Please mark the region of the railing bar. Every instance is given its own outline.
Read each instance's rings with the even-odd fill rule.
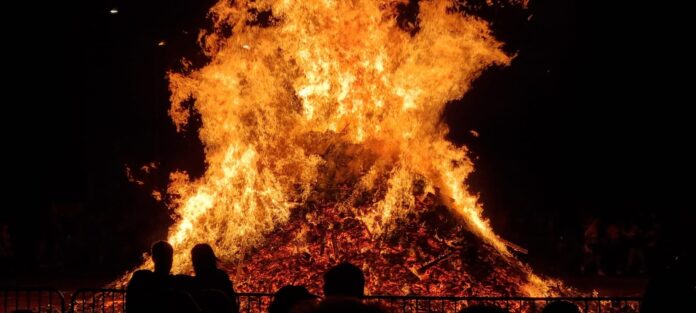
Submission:
[[[516,301],[521,309],[534,310],[542,305],[557,301],[564,300],[574,302],[587,311],[602,312],[635,312],[640,306],[641,298],[637,297],[508,297],[468,297],[368,295],[366,301],[389,304],[391,308],[404,313],[425,312],[448,312],[453,309],[461,309],[462,304],[471,303],[495,304],[501,307],[513,308]],[[92,300],[91,313],[101,312],[119,313],[126,309],[125,296],[125,289],[80,289],[73,294],[66,309],[66,302],[60,291],[52,290],[46,295],[49,289],[35,288],[24,288],[4,289],[0,288],[0,299],[5,299],[0,307],[6,312],[11,312],[14,304],[14,309],[23,309],[25,304],[30,309],[36,309],[36,304],[41,312],[57,309],[53,301],[54,293],[57,293],[62,307],[54,312],[90,312],[90,307],[87,301]],[[248,293],[236,295],[240,301],[247,301],[245,313],[253,313],[264,308],[273,295],[265,293]],[[82,310],[76,310],[75,305],[82,305]],[[244,304],[240,302],[239,307],[244,308]],[[110,301],[107,292],[111,293]],[[401,310],[398,309],[397,305],[401,305]],[[22,296],[27,297],[23,302]],[[606,302],[608,310],[604,308]],[[107,308],[111,304],[111,311]],[[34,299],[35,293],[38,299]],[[117,305],[122,309],[116,309]]]

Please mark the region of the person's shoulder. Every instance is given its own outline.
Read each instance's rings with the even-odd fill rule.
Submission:
[[[191,283],[196,280],[195,279],[193,276],[183,274],[179,274],[171,276],[171,278],[174,282],[181,283]]]
[[[189,275],[182,274],[172,275],[172,281],[175,286],[180,289],[186,290],[190,290],[194,288],[196,283],[196,279],[193,277]]]
[[[134,286],[138,286],[146,282],[151,280],[154,274],[152,271],[148,270],[138,270],[132,274],[131,278],[128,284],[128,288],[133,288]]]
[[[175,278],[176,279],[193,279],[193,276],[185,274],[176,274],[171,276]]]
[[[155,273],[149,270],[138,270],[132,274],[131,279],[151,277]]]
[[[214,273],[214,276],[217,278],[223,278],[229,280],[229,276],[227,272],[223,270],[219,269],[216,269]]]

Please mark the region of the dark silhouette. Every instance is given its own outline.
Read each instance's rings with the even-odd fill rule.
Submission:
[[[274,295],[273,300],[268,309],[269,313],[288,313],[296,311],[308,311],[305,309],[311,307],[315,304],[314,302],[318,297],[312,294],[303,286],[296,286],[288,285],[279,289]]]
[[[470,306],[459,311],[459,313],[509,313],[509,311],[505,309],[494,306],[482,305],[473,305],[475,306]]]
[[[185,313],[207,313],[207,311],[203,311],[189,293],[183,291],[177,290],[169,290],[163,295],[161,304],[155,308],[157,309],[151,312]]]
[[[600,243],[599,220],[595,218],[592,218],[586,227],[584,232],[583,261],[580,270],[584,274],[589,268],[593,266],[598,275],[603,277],[604,273],[600,251],[601,246]]]
[[[570,302],[564,301],[553,301],[545,306],[541,313],[581,313],[579,307],[575,304]]]
[[[201,308],[204,313],[222,313],[237,312],[236,302],[233,301],[222,291],[214,289],[205,289],[207,290],[202,290],[197,293],[197,299],[199,304]]]
[[[339,296],[337,297],[347,297],[360,298],[364,297],[365,278],[361,269],[353,264],[347,263],[342,263],[327,271],[324,275],[324,295],[327,297]]]
[[[615,275],[622,275],[625,267],[623,263],[622,253],[624,252],[622,239],[620,229],[616,222],[611,221],[606,227],[604,235],[602,252],[603,256],[604,268],[608,273]]]
[[[153,245],[151,250],[152,256],[153,261],[155,265],[154,274],[160,275],[169,276],[172,267],[173,261],[173,250],[172,246],[168,243],[164,241],[159,241]]]
[[[636,273],[641,274],[645,273],[647,267],[646,264],[646,259],[642,242],[644,241],[642,230],[635,221],[631,221],[628,225],[623,228],[622,233],[627,251],[626,252],[625,271],[629,273]]]
[[[207,244],[197,244],[191,251],[192,262],[195,274],[193,281],[195,288],[193,295],[202,307],[211,307],[215,305],[207,302],[212,301],[223,307],[228,307],[232,308],[232,312],[238,312],[238,306],[234,289],[227,273],[217,268],[217,259],[211,246]],[[216,293],[209,292],[212,290],[216,290],[222,293],[225,297],[229,304],[218,304],[222,301]]]
[[[152,312],[158,308],[164,302],[166,302],[166,294],[172,287],[172,277],[169,272],[171,271],[173,256],[173,248],[169,243],[162,241],[154,243],[151,249],[151,256],[155,266],[154,272],[149,270],[140,270],[135,272],[132,276],[128,284],[126,302],[127,311],[132,313],[147,312]]]

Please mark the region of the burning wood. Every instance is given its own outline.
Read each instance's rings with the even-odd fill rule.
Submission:
[[[515,260],[495,253],[495,248],[483,242],[460,224],[446,221],[456,220],[446,208],[431,201],[435,198],[432,194],[427,201],[418,203],[415,210],[406,218],[397,222],[398,226],[390,235],[374,236],[369,233],[365,224],[356,217],[363,210],[369,210],[369,206],[351,210],[341,210],[327,203],[298,211],[290,217],[289,222],[269,235],[266,242],[250,253],[241,261],[228,263],[228,268],[238,270],[232,274],[241,291],[260,291],[271,292],[286,284],[299,284],[308,286],[313,292],[320,292],[323,272],[337,262],[348,261],[363,267],[368,279],[367,289],[373,294],[440,294],[470,296],[484,294],[494,296],[522,296],[525,285],[529,284],[528,269]],[[308,223],[308,218],[320,214],[324,217],[317,223]],[[331,253],[321,253],[327,244],[339,251]],[[329,225],[342,225],[339,233]],[[554,292],[563,293],[563,286]]]

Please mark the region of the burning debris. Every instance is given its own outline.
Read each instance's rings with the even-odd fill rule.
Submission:
[[[416,208],[389,234],[374,238],[365,224],[358,217],[361,210],[369,210],[371,206],[367,205],[353,210],[343,210],[324,204],[311,203],[295,210],[287,223],[267,236],[266,243],[249,251],[239,262],[226,263],[226,267],[240,290],[250,292],[273,292],[282,286],[290,284],[308,286],[315,294],[321,291],[322,274],[332,266],[345,260],[363,267],[368,282],[367,288],[370,294],[480,296],[524,296],[524,290],[534,284],[529,277],[529,268],[513,258],[503,256],[464,228],[446,207],[441,204],[434,195],[430,194],[416,204]],[[561,286],[552,286],[551,293],[560,294],[568,292]]]

